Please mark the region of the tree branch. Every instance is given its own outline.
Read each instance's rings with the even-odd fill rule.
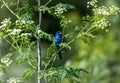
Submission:
[[[37,44],[38,56],[38,73],[41,69],[41,41],[39,36],[41,24],[42,18],[42,13],[43,12],[39,11],[39,26],[40,26],[37,32],[38,36],[37,40]],[[41,4],[41,2],[42,1],[38,0],[38,4],[39,8]],[[38,83],[41,83],[41,80],[39,78],[39,73],[38,75]]]

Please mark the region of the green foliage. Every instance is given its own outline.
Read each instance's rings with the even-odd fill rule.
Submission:
[[[18,64],[28,62],[30,62],[28,61],[36,63],[37,62],[35,58],[34,56],[33,58],[33,56],[26,53],[22,54],[21,55],[17,57],[16,62]]]
[[[39,72],[40,74],[40,79],[42,79],[47,78],[49,83],[49,81],[58,81],[59,81],[59,82],[64,79],[68,79],[68,80],[80,82],[81,81],[80,77],[81,79],[81,73],[84,73],[82,72],[87,73],[89,73],[87,71],[81,68],[71,67],[63,68],[65,67],[60,67],[58,68],[51,68],[45,71],[44,70]]]
[[[54,36],[43,31],[40,31],[40,35],[39,33],[40,38],[45,39],[52,42],[54,41]]]
[[[95,5],[96,5],[95,8],[92,9],[93,15],[93,16],[86,15],[86,16],[82,18],[82,23],[80,27],[84,28],[81,30],[80,31],[77,37],[77,38],[81,38],[84,42],[88,42],[90,40],[86,40],[90,37],[93,38],[95,37],[93,33],[93,32],[103,30],[107,31],[106,32],[110,30],[106,28],[111,25],[108,20],[110,15],[114,15],[120,12],[119,8],[114,6],[110,7],[108,7],[108,8],[104,6],[98,7],[96,3],[94,3],[93,8],[94,6]]]
[[[63,18],[64,17],[63,13],[69,10],[74,9],[75,9],[75,7],[69,4],[58,3],[57,5],[56,3],[56,5],[49,8],[50,7],[44,6],[44,5],[39,8],[39,11],[43,11],[45,14],[45,11],[49,13],[49,14],[59,18]]]
[[[33,70],[32,68],[28,68],[24,70],[26,71],[23,72],[22,78],[23,80],[27,79],[31,79],[29,78],[36,76],[37,74],[36,75],[36,70]]]
[[[5,55],[1,58],[0,69],[0,71],[4,69],[10,65],[12,64],[13,60],[11,60],[12,53],[9,53]]]
[[[54,44],[51,44],[47,50],[47,56],[55,56],[56,54],[56,48]]]
[[[28,2],[28,0],[23,0],[18,3],[22,4],[20,6],[22,7],[19,7],[15,10],[17,10],[17,14],[19,15],[20,19],[24,19],[26,22],[28,19],[32,19],[33,14],[34,16],[34,11],[32,7]]]
[[[61,42],[60,47],[63,48],[71,50],[71,47],[66,43],[62,43]]]

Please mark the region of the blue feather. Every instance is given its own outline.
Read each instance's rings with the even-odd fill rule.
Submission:
[[[59,49],[60,49],[60,46],[59,46],[62,41],[62,33],[59,31],[57,31],[55,35],[55,44],[57,48],[58,52],[57,52],[59,56],[60,59],[62,59],[61,52]]]

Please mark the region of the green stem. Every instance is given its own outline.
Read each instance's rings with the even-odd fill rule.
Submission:
[[[29,60],[28,63],[32,68],[36,70],[36,68]]]
[[[19,19],[20,19],[18,15],[13,12],[4,0],[2,0],[3,3],[8,10],[15,16]]]
[[[19,7],[19,2],[21,1],[17,0],[17,10]]]
[[[53,57],[52,56],[44,68],[43,71],[44,72],[47,68],[51,61],[52,61]],[[55,55],[55,54],[56,53],[52,54]]]
[[[56,56],[54,56],[53,59],[51,66],[52,67],[56,59]]]
[[[20,48],[16,40],[17,40],[19,39],[14,39],[12,36],[11,34],[10,37],[16,45],[16,48],[19,48],[15,50],[19,50]]]
[[[51,0],[50,0],[44,5],[46,6],[51,2],[53,1]]]
[[[5,38],[6,41],[15,49],[16,49],[18,48],[13,45],[13,43],[12,45],[10,41]]]

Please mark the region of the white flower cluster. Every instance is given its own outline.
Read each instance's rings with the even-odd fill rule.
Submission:
[[[65,12],[66,10],[67,12],[66,8],[61,6],[62,7],[57,7],[55,10],[55,14],[61,14]]]
[[[114,6],[108,7],[103,6],[98,8],[93,9],[94,14],[109,15],[116,14],[117,14],[118,11],[119,13],[119,8]]]
[[[110,6],[112,7],[109,7],[109,10],[111,14],[118,14],[116,13],[120,12],[120,8],[114,6]]]
[[[103,29],[106,27],[112,25],[104,18],[94,23],[94,27],[97,27]],[[108,31],[107,29],[106,33]]]
[[[9,32],[10,35],[17,35],[23,30],[19,29],[8,29],[7,32]]]
[[[33,24],[34,22],[35,21],[30,21],[20,20],[16,20],[16,24],[22,23],[23,24]]]
[[[22,33],[20,36],[20,37],[31,36],[31,33]]]
[[[1,63],[6,64],[4,65],[9,66],[13,61],[9,59],[11,58],[2,58],[1,61]]]
[[[7,26],[7,25],[11,24],[10,18],[6,19],[5,19],[1,22],[2,26],[1,24],[0,29]]]
[[[9,78],[7,81],[7,83],[15,83],[20,82],[20,79],[19,78],[11,77],[13,78]]]
[[[87,8],[92,7],[90,6],[95,6],[95,4],[99,1],[95,0],[93,0],[88,2],[87,3]]]

